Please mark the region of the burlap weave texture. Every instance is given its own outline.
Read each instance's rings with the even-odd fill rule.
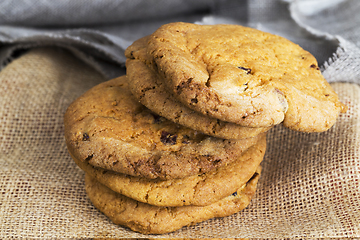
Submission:
[[[132,238],[149,237],[112,224],[103,214],[94,208],[86,195],[84,187],[84,174],[71,159],[67,151],[63,134],[63,114],[70,103],[91,87],[105,80],[101,75],[66,51],[54,48],[43,48],[32,50],[7,66],[0,74],[0,238],[16,237],[65,238],[82,238],[105,237]],[[273,238],[315,237],[319,238],[338,237],[360,237],[360,164],[359,151],[360,121],[359,116],[360,106],[360,88],[357,84],[341,83],[332,83],[342,102],[349,107],[348,111],[340,116],[336,124],[327,132],[310,134],[291,131],[281,126],[275,127],[268,135],[268,147],[263,164],[263,172],[257,192],[249,207],[239,213],[226,218],[213,219],[160,237],[171,237],[205,238],[209,237],[228,238],[232,237]]]

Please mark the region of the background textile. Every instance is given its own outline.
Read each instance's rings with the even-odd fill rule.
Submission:
[[[360,159],[359,150],[360,50],[360,0],[300,0],[296,1],[262,0],[203,0],[199,1],[131,0],[114,1],[100,0],[59,1],[41,0],[0,1],[0,109],[0,238],[16,237],[69,238],[121,237],[125,238],[148,237],[115,225],[92,206],[85,193],[83,173],[71,159],[67,152],[63,132],[63,115],[69,104],[88,89],[105,80],[125,74],[124,61],[124,50],[136,39],[151,33],[162,24],[175,21],[195,22],[201,24],[228,23],[246,25],[283,36],[297,43],[315,55],[327,80],[331,82],[341,101],[349,107],[348,111],[340,116],[336,124],[328,132],[311,134],[294,132],[277,125],[268,135],[268,147],[263,164],[263,172],[257,192],[249,207],[239,213],[226,218],[214,219],[161,236],[196,238],[204,237],[295,238],[360,237]]]

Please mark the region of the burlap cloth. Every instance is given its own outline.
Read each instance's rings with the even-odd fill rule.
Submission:
[[[100,38],[110,33],[102,34],[98,29],[86,32],[69,31],[67,36],[46,34],[34,36],[35,29],[25,32],[16,32],[20,29],[0,25],[0,63],[7,66],[0,72],[0,238],[93,238],[97,237],[120,238],[142,238],[149,237],[112,224],[110,220],[93,207],[86,195],[84,187],[84,174],[71,159],[66,148],[63,131],[63,114],[70,103],[91,87],[114,76],[124,74],[126,69],[119,67],[109,70],[108,66],[121,65],[123,60],[122,51],[130,42],[145,32],[139,31],[126,40],[115,42],[116,38]],[[359,1],[334,0],[330,2],[346,2],[348,9],[345,5],[310,12],[302,11],[311,3],[329,3],[325,0],[291,2],[290,9],[293,22],[281,21],[281,14],[266,19],[264,12],[266,8],[277,9],[278,5],[270,5],[270,1],[245,1],[252,8],[246,17],[253,27],[284,35],[306,47],[318,58],[325,76],[331,83],[341,99],[349,108],[347,112],[340,115],[336,124],[328,132],[307,134],[287,130],[281,126],[276,127],[268,134],[268,146],[263,165],[263,171],[256,194],[248,208],[241,212],[226,218],[214,219],[168,234],[150,237],[195,238],[241,238],[301,238],[360,237],[360,121],[359,117],[360,83],[359,37],[360,15],[356,14],[360,6]],[[333,9],[339,9],[351,14],[351,24],[343,28],[338,22],[345,18]],[[234,14],[235,1],[227,0],[220,3],[228,3],[225,13]],[[217,23],[219,18],[203,18],[202,23]],[[18,49],[31,49],[18,57]],[[5,3],[10,1],[2,1],[0,11],[6,12]],[[56,45],[62,47],[54,47],[33,48],[42,45]],[[87,32],[88,42],[82,43]],[[0,24],[5,19],[0,12]],[[294,23],[303,29],[295,30]],[[339,21],[329,21],[332,16]],[[72,1],[57,1],[68,4]],[[27,16],[22,15],[24,24]],[[224,22],[233,22],[229,20],[220,19]],[[74,24],[70,18],[68,25]],[[76,42],[77,36],[82,41]]]

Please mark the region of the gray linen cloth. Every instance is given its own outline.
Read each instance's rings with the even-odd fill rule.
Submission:
[[[161,25],[165,23],[176,21],[194,22],[202,24],[230,23],[250,26],[283,36],[297,43],[315,55],[323,69],[325,77],[331,82],[336,81],[348,81],[357,82],[359,78],[360,16],[360,1],[356,0],[259,0],[170,0],[119,0],[115,1],[105,0],[64,0],[60,1],[40,0],[2,0],[0,4],[0,65],[4,66],[21,49],[26,49],[36,46],[53,45],[66,47],[91,64],[109,78],[119,75],[125,62],[124,51],[134,40],[151,33]]]

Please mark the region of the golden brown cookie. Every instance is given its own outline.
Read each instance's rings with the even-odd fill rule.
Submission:
[[[291,129],[307,132],[314,132],[325,131],[333,125],[342,107],[336,94],[321,74],[316,60],[311,54],[292,42],[281,37],[254,29],[236,25],[200,25],[188,23],[170,23],[163,26],[150,35],[147,47],[147,54],[153,58],[154,67],[162,76],[165,84],[178,100],[188,107],[208,116],[250,127],[268,127],[283,122],[285,126]]]
[[[89,175],[112,190],[135,200],[157,206],[180,206],[191,205],[204,206],[215,202],[229,195],[247,182],[255,172],[263,159],[266,147],[266,137],[264,136],[259,142],[251,147],[240,157],[227,165],[203,174],[194,175],[179,179],[163,180],[151,180],[138,177],[134,177],[94,167],[73,157],[77,165]]]
[[[88,174],[85,175],[85,184],[87,194],[95,207],[105,214],[113,223],[127,227],[135,231],[145,234],[160,234],[172,232],[186,226],[192,225],[216,217],[223,217],[231,215],[242,210],[248,206],[256,190],[256,186],[260,175],[260,169],[259,169],[248,182],[232,194],[210,205],[201,207],[194,206],[172,207],[159,207],[139,202],[115,192],[98,182]]]
[[[227,140],[211,137],[172,122],[155,114],[138,102],[129,91],[126,76],[122,76],[94,87],[71,104],[67,110],[64,118],[66,143],[71,154],[77,159],[95,166],[125,174],[153,179],[168,179],[179,178],[191,175],[204,173],[229,163],[238,158],[244,151],[257,142],[260,136],[242,140]]]
[[[229,139],[241,139],[253,137],[270,129],[268,128],[256,128],[244,127],[234,123],[225,122],[202,114],[187,107],[179,101],[174,98],[172,93],[168,91],[164,85],[160,75],[146,64],[151,64],[146,55],[146,44],[148,37],[145,37],[133,43],[125,52],[125,54],[128,58],[126,64],[130,90],[137,99],[148,108],[159,115],[179,124],[186,126],[192,129],[197,130],[211,136]]]

